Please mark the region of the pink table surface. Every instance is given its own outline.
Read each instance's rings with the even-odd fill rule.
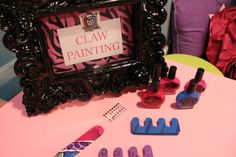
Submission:
[[[52,157],[61,149],[76,139],[94,125],[100,125],[104,127],[104,134],[77,156],[82,157],[96,157],[100,148],[104,147],[108,148],[110,156],[115,147],[121,147],[125,153],[125,157],[127,156],[127,151],[130,146],[134,146],[138,147],[140,155],[144,145],[148,144],[152,146],[155,157],[236,157],[236,151],[235,147],[236,141],[236,82],[214,74],[206,72],[204,76],[208,86],[206,91],[202,94],[199,102],[192,110],[176,110],[170,106],[175,100],[176,95],[166,96],[166,100],[160,109],[146,109],[138,108],[137,104],[140,100],[136,92],[130,92],[116,98],[107,96],[101,97],[94,97],[91,101],[83,103],[75,101],[61,105],[50,113],[33,117],[27,117],[23,105],[21,104],[22,98],[22,92],[0,109],[0,157]],[[178,118],[181,130],[179,136],[146,136],[132,135],[130,132],[130,122],[133,116],[139,116],[142,122],[146,117],[151,117],[154,121],[161,117],[165,118],[167,122],[174,117]],[[196,69],[179,63],[169,61],[167,65],[176,65],[178,68],[177,75],[180,79],[182,84],[178,92],[182,90],[185,82],[195,75]],[[128,109],[114,121],[110,122],[102,116],[105,112],[118,102]]]

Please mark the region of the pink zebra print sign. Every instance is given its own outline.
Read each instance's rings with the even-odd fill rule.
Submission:
[[[85,12],[76,11],[63,13],[58,14],[40,18],[41,25],[41,29],[45,37],[46,37],[47,49],[50,65],[54,74],[60,74],[79,71],[85,69],[90,69],[99,67],[110,64],[118,63],[122,61],[130,60],[130,56],[132,55],[134,46],[133,42],[132,21],[132,17],[133,13],[131,5],[124,4],[124,5],[102,8],[87,10],[85,14]],[[74,33],[75,37],[74,41],[68,40],[66,42],[60,41],[59,33],[64,29],[70,29],[75,28],[70,31],[70,35]],[[74,42],[78,47],[82,47],[82,49],[72,51],[64,52],[62,46],[63,43],[69,43]],[[87,13],[92,15],[86,15],[91,19],[89,23],[94,22],[90,27],[96,27],[98,28],[93,30],[88,31],[84,30],[85,26],[90,30],[88,20],[86,25],[86,20],[82,20],[82,16]],[[120,33],[112,33],[113,28],[120,28]],[[102,45],[107,37],[113,43],[106,42],[106,45]],[[95,12],[98,14],[97,19],[94,20],[95,15],[91,14]],[[83,47],[86,43],[88,47],[88,41],[90,49]],[[100,44],[96,44],[97,40],[102,40]],[[74,30],[80,27],[80,31],[76,31]],[[70,44],[66,44],[68,48],[71,48]],[[93,54],[90,58],[87,56],[90,55]],[[95,56],[94,54],[99,54],[99,56]],[[112,39],[115,35],[116,39]],[[95,35],[90,33],[95,32]],[[109,54],[105,52],[111,52]]]

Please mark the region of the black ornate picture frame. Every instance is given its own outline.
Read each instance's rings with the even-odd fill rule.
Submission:
[[[23,90],[23,101],[26,111],[29,116],[49,112],[56,106],[71,100],[77,99],[81,101],[86,101],[92,98],[93,95],[101,95],[110,92],[117,94],[121,93],[126,88],[132,86],[140,86],[146,84],[154,64],[158,63],[162,64],[162,77],[166,76],[168,69],[167,65],[163,57],[164,53],[162,50],[166,41],[165,37],[161,32],[161,25],[165,22],[167,14],[164,7],[167,2],[166,0],[104,0],[54,0],[50,1],[44,0],[3,0],[0,7],[0,29],[6,32],[3,39],[3,43],[8,49],[16,54],[17,60],[14,67],[16,75],[21,78],[20,83]],[[86,15],[95,10],[99,10],[101,18],[108,19],[121,18],[121,25],[123,52],[120,54],[70,65],[71,66],[64,66],[63,57],[57,33],[55,28],[61,29],[69,27],[69,25],[75,26],[81,24],[78,14],[86,13]]]

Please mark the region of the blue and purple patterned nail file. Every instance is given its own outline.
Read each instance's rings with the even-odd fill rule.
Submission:
[[[180,131],[180,126],[178,120],[179,119],[173,118],[171,119],[170,124],[171,125],[167,126],[164,118],[159,118],[159,119],[156,124],[156,126],[154,126],[151,118],[146,118],[143,126],[140,126],[139,119],[140,118],[134,117],[131,121],[131,133],[137,135],[178,135]]]
[[[76,140],[68,145],[55,155],[55,157],[76,157],[77,155],[94,141],[102,135],[104,131],[102,126],[94,126]]]
[[[153,154],[152,149],[150,145],[146,145],[143,149],[142,151],[143,155],[143,157],[154,157]],[[138,151],[136,147],[133,146],[129,148],[128,153],[128,157],[142,157],[140,156],[139,156]],[[115,150],[113,152],[113,157],[126,157],[124,156],[123,155],[123,151],[122,149],[118,147],[119,148],[115,148]],[[99,152],[98,157],[108,157],[108,150],[106,148],[102,148]]]

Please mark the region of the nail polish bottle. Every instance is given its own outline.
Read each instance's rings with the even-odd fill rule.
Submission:
[[[186,90],[183,91],[178,94],[176,98],[176,104],[177,108],[184,109],[189,109],[193,108],[194,105],[198,102],[199,98],[199,93],[195,91],[196,85],[197,83],[195,79],[192,79],[189,84]]]
[[[159,80],[161,72],[161,68],[162,68],[160,64],[158,64],[154,67],[153,71],[152,80],[148,87],[148,90],[144,91],[141,96],[142,107],[147,108],[160,108],[161,104],[164,102],[165,98],[165,97],[164,93],[160,90],[159,89]]]
[[[160,87],[166,95],[170,95],[175,94],[177,89],[179,89],[180,85],[180,81],[177,77],[176,79],[176,73],[177,67],[175,66],[171,66],[167,77],[162,78],[160,82]]]
[[[205,70],[202,68],[198,68],[198,69],[194,78],[197,82],[196,87],[196,89],[195,90],[200,94],[205,91],[206,87],[206,83],[203,79],[202,80],[203,76]],[[189,83],[190,82],[187,82],[184,88],[185,89],[188,87]]]

